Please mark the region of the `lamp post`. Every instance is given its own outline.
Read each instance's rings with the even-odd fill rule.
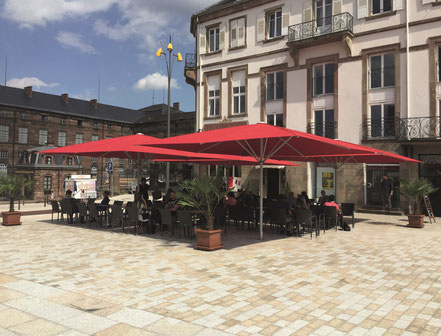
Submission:
[[[169,38],[169,43],[165,52],[161,41],[161,46],[156,53],[157,57],[165,56],[166,65],[168,76],[168,102],[167,123],[167,137],[170,137],[170,106],[171,76],[173,68],[175,56],[179,63],[183,61],[182,55],[178,52],[177,54],[173,54],[173,46],[171,42],[171,35]],[[166,164],[166,190],[170,189],[169,188],[170,168],[170,164],[168,161]]]

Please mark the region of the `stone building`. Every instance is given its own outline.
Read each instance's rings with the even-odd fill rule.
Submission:
[[[35,181],[34,189],[26,194],[28,198],[43,199],[45,191],[53,190],[57,198],[64,194],[64,179],[74,174],[89,174],[96,178],[99,190],[110,188],[109,176],[105,171],[105,163],[111,159],[37,154],[43,148],[57,147],[121,136],[142,132],[151,136],[160,137],[164,136],[163,105],[157,105],[139,110],[101,104],[94,100],[88,101],[71,98],[66,93],[59,96],[33,91],[31,86],[22,89],[0,86],[0,174],[10,173],[22,175]],[[113,179],[115,192],[126,192],[134,178],[134,168],[128,159],[113,159],[114,170]],[[194,131],[194,113],[185,113],[179,110],[179,105],[174,106],[178,108],[173,110],[173,120],[179,121],[179,125],[175,127],[175,121],[172,122],[172,135],[176,131],[189,133]],[[142,174],[148,174],[147,170]]]
[[[223,0],[192,15],[190,29],[195,39],[195,54],[186,55],[185,77],[196,90],[196,129],[209,129],[262,122],[379,148],[424,161],[424,165],[407,164],[391,165],[346,165],[336,171],[330,166],[310,163],[284,170],[265,169],[265,185],[267,192],[280,192],[287,181],[296,193],[306,190],[310,196],[317,197],[322,189],[326,189],[328,194],[335,192],[335,183],[338,183],[338,202],[353,201],[359,206],[373,207],[381,205],[380,184],[381,175],[386,173],[394,179],[397,188],[400,178],[428,177],[436,186],[441,187],[440,111],[441,107],[441,37],[440,32],[441,8],[439,0],[300,0]],[[441,215],[441,191],[431,196],[436,215]],[[241,180],[257,178],[252,169],[243,167]],[[397,189],[392,201],[395,207],[404,206]]]

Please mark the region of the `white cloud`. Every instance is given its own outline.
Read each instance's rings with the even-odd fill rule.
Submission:
[[[5,0],[2,16],[18,23],[23,28],[32,28],[36,26],[44,26],[49,22],[59,22],[70,17],[78,17],[83,18],[93,13],[107,11],[117,0],[36,0]]]
[[[87,89],[85,89],[80,92],[75,94],[72,94],[71,97],[74,98],[78,99],[87,100],[97,99],[96,95],[95,97],[91,90]]]
[[[32,87],[37,89],[38,91],[41,87],[50,88],[55,87],[59,85],[58,83],[46,83],[35,77],[25,77],[23,78],[12,78],[7,81],[6,84],[8,86],[20,88],[23,88],[27,86],[32,86]]]
[[[65,47],[71,48],[78,49],[83,53],[92,54],[96,54],[97,52],[95,48],[91,45],[87,43],[82,35],[80,34],[69,32],[61,31],[57,34],[56,39],[59,43]]]
[[[140,79],[139,79],[137,83],[132,86],[136,90],[141,90],[139,91],[146,90],[157,89],[161,90],[168,87],[168,77],[157,72],[157,73],[150,74]],[[171,78],[171,88],[179,89],[178,83],[177,83],[176,79]]]
[[[110,92],[116,92],[117,88],[114,86],[110,86],[112,87],[108,87],[107,90]]]

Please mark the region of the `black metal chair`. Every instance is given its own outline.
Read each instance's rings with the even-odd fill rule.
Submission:
[[[111,223],[112,229],[115,229],[115,227],[119,226],[123,227],[124,216],[122,207],[117,205],[112,205],[111,208]]]
[[[287,230],[287,227],[290,222],[289,218],[288,218],[286,213],[286,209],[282,208],[276,208],[272,207],[270,212],[271,224],[272,224],[277,228],[279,232],[282,232],[283,230]],[[298,236],[300,234],[299,229],[297,226],[297,232]]]
[[[353,203],[342,203],[341,206],[341,213],[343,218],[346,217],[351,217],[352,219],[352,228],[354,228],[355,224],[354,212],[355,204]]]
[[[134,224],[133,225],[135,229],[135,234],[138,234],[139,230],[140,223],[143,223],[149,220],[147,219],[143,220],[142,215],[140,215],[137,207],[132,206],[127,208],[126,209],[127,213],[128,233],[130,229],[130,224]]]
[[[161,217],[160,232],[162,237],[163,232],[170,232],[170,238],[174,235],[173,228],[173,220],[171,212],[169,209],[161,208],[156,208],[159,210]]]
[[[325,209],[325,206],[317,205],[312,205],[311,208],[312,211],[316,216],[319,229],[318,233],[320,234],[320,229],[322,226],[323,223],[323,231],[325,234],[326,230]]]
[[[123,205],[123,201],[119,201],[117,200],[113,202],[113,206],[122,206]]]
[[[296,209],[295,214],[296,222],[298,228],[301,224],[303,226],[303,230],[306,231],[307,227],[308,229],[309,227],[310,237],[312,240],[313,231],[313,227],[315,223],[315,230],[316,236],[318,235],[317,230],[318,232],[317,218],[313,219],[312,215],[312,211],[308,209]]]
[[[337,208],[333,206],[326,206],[325,209],[325,217],[326,227],[328,228],[332,227],[328,224],[335,225],[336,232],[338,229],[338,215]]]
[[[87,205],[81,202],[80,201],[77,205],[79,211],[79,215],[80,219],[82,219],[86,222],[88,222],[89,218],[88,212]]]
[[[54,213],[58,214],[57,215],[57,221],[58,223],[60,219],[60,215],[61,211],[60,206],[58,202],[59,201],[54,200],[50,200],[51,208],[52,206],[51,221],[53,222]]]
[[[182,228],[184,235],[184,237],[190,237],[192,240],[194,235],[193,226],[193,221],[191,212],[187,210],[177,210],[178,231],[179,238],[180,238],[181,230]]]
[[[89,204],[89,215],[90,227],[93,218],[96,222],[96,228],[98,228],[98,224],[102,225],[102,220],[103,216],[99,213],[98,209],[95,203],[91,203],[93,204]]]
[[[222,205],[218,205],[215,210],[214,215],[214,219],[215,229],[222,229],[224,230],[224,234],[227,235],[227,226],[228,228],[227,215],[228,209]]]
[[[64,220],[64,214],[66,214],[68,223],[73,223],[73,210],[72,201],[73,200],[65,198],[67,199],[63,199],[60,201],[61,211],[61,220]]]

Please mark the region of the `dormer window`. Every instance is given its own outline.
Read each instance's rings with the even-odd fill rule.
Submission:
[[[45,156],[44,161],[46,165],[51,165],[52,163],[52,157],[50,156]]]
[[[73,165],[73,158],[71,157],[67,157],[66,160],[66,165],[70,166]]]

